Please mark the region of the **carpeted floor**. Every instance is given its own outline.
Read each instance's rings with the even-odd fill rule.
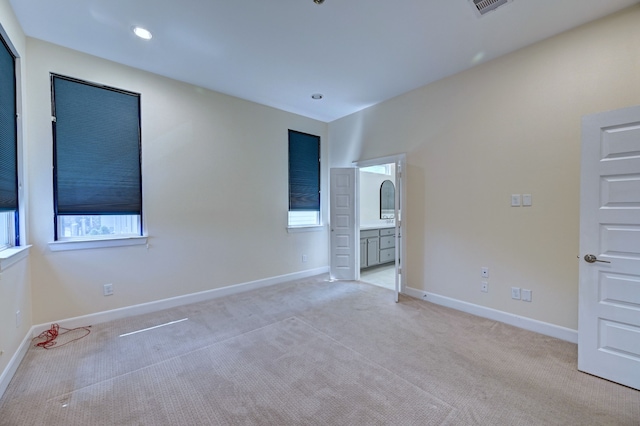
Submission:
[[[0,403],[0,425],[458,425],[640,425],[640,392],[576,371],[576,345],[406,297],[394,304],[390,290],[362,283],[328,282],[325,277],[317,277],[155,313],[92,326],[90,336],[51,350],[31,347]],[[137,334],[121,335],[175,321],[181,321]]]

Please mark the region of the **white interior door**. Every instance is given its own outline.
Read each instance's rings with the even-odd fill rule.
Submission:
[[[578,365],[579,370],[640,390],[640,106],[583,117],[580,225],[579,312]]]
[[[330,278],[344,280],[357,280],[359,276],[359,236],[357,231],[358,217],[357,195],[358,183],[358,168],[331,168],[330,173],[330,242],[331,246],[330,267]]]

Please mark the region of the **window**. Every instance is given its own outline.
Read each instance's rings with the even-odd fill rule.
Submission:
[[[360,168],[360,171],[365,172],[380,174],[387,175],[391,175],[391,170],[390,164],[385,164],[383,165],[377,165],[366,167]]]
[[[315,226],[320,224],[320,137],[295,131],[289,129],[289,217],[288,221],[289,227]]]
[[[17,122],[15,57],[4,38],[0,34],[0,250],[19,244],[18,225],[18,189],[17,166]]]
[[[51,78],[54,152],[54,192],[55,240],[76,240],[99,239],[142,235],[141,142],[140,119],[140,95],[138,94],[52,74]]]

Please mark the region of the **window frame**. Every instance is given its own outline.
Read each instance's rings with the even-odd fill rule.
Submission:
[[[323,227],[322,206],[322,145],[320,136],[295,130],[288,129],[288,195],[287,228],[290,232],[321,229]],[[317,143],[317,209],[292,209],[292,162],[291,153],[292,135],[298,135],[304,137],[310,137],[315,139]],[[315,212],[318,220],[314,223],[308,223],[291,225],[291,212]]]
[[[13,139],[14,154],[15,174],[13,177],[15,194],[15,209],[0,211],[0,214],[7,214],[7,226],[3,228],[2,233],[3,237],[0,243],[0,251],[2,251],[16,247],[20,247],[20,201],[19,178],[20,169],[19,158],[19,151],[20,147],[19,142],[20,135],[19,128],[19,112],[18,95],[19,91],[18,72],[18,55],[9,38],[2,27],[0,25],[0,43],[12,59],[12,92],[11,94],[13,107],[14,117],[12,121],[14,141]],[[6,243],[4,237],[6,235]]]
[[[54,221],[54,241],[48,244],[52,250],[67,250],[85,248],[146,244],[147,240],[144,234],[142,190],[142,137],[141,114],[141,94],[86,80],[53,73],[50,73],[53,146],[53,199]],[[58,144],[55,88],[55,79],[60,79],[75,83],[126,95],[137,97],[137,149],[138,174],[139,207],[139,214],[123,213],[116,213],[105,211],[97,213],[80,213],[76,214],[60,213],[58,201],[59,194],[58,181]],[[138,229],[135,233],[119,234],[99,234],[67,237],[62,234],[62,217],[86,217],[89,216],[116,216],[120,217],[133,216],[137,217]]]

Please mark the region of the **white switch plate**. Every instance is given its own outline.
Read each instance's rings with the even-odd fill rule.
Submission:
[[[521,289],[516,287],[512,287],[511,290],[511,295],[512,299],[519,300],[521,299]]]
[[[522,289],[522,301],[529,302],[533,301],[532,300],[532,290],[524,289]]]
[[[488,291],[488,282],[484,281],[482,281],[481,284],[481,292],[483,292],[487,293]]]
[[[522,197],[522,205],[525,206],[532,206],[532,195],[530,194],[523,194]]]
[[[511,197],[511,206],[514,207],[520,207],[521,205],[521,195],[519,194],[512,194]]]
[[[481,267],[481,277],[485,278],[489,278],[489,268],[487,267]]]

